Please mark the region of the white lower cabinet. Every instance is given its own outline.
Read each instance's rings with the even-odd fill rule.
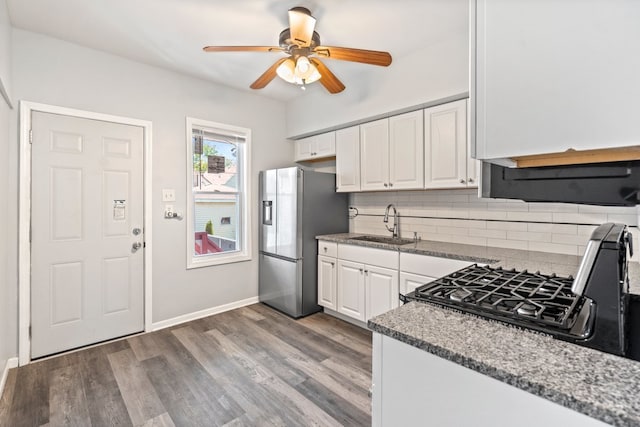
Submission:
[[[365,265],[364,276],[365,274],[366,318],[367,320],[399,306],[398,277],[398,271],[380,267]]]
[[[376,332],[373,336],[372,369],[372,427],[401,426],[405,427],[440,426],[459,426],[490,427],[512,425],[520,427],[555,426],[574,427],[595,427],[609,425],[602,422],[520,389],[405,343]],[[420,408],[419,412],[406,408]]]
[[[413,291],[418,287],[432,281],[437,278],[424,275],[417,274],[401,271],[399,277],[399,294],[405,295]]]
[[[318,272],[318,304],[324,307],[364,323],[370,318],[395,308],[399,306],[398,251],[383,250],[352,245],[337,245],[329,242],[319,241]]]
[[[336,258],[322,255],[318,255],[318,304],[329,309],[335,310],[337,309],[336,280],[337,276],[336,267]]]
[[[366,321],[365,306],[365,287],[364,266],[363,264],[342,260],[337,260],[337,311],[357,320]]]

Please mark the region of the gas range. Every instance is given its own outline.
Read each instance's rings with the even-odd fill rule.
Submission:
[[[590,305],[587,299],[572,293],[571,288],[574,280],[571,276],[567,277],[496,268],[475,264],[419,287],[413,292],[407,295],[404,299],[430,302],[523,327],[549,333],[560,337],[575,338],[584,338],[589,328],[588,318]]]
[[[414,292],[408,294],[402,299],[427,302],[497,320],[521,327],[540,331],[570,342],[618,355],[640,360],[640,314],[637,301],[629,297],[628,258],[633,254],[631,235],[624,224],[605,223],[596,228],[590,239],[575,278],[488,267],[475,264],[416,288]]]

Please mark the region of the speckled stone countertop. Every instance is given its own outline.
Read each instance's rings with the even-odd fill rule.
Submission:
[[[368,326],[373,330],[528,392],[607,423],[617,426],[640,426],[640,363],[605,353],[558,340],[543,334],[527,331],[475,316],[441,308],[425,303],[412,302],[369,320]]]
[[[579,256],[501,248],[422,240],[404,245],[396,245],[356,240],[352,238],[363,235],[354,233],[342,233],[338,234],[315,236],[319,240],[330,241],[340,243],[432,256],[462,260],[490,265],[492,267],[501,267],[506,269],[527,270],[534,272],[538,271],[544,274],[556,274],[560,276],[576,275],[581,259]],[[633,262],[629,264],[630,293],[640,294],[640,264]]]

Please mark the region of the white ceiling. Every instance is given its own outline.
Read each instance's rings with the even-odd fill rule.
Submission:
[[[201,48],[206,45],[278,45],[279,32],[288,26],[287,10],[295,6],[306,6],[317,20],[316,29],[324,45],[388,51],[396,59],[459,32],[468,25],[468,0],[313,0],[35,0],[7,0],[10,18],[14,27],[36,32],[138,61],[250,92],[249,85],[283,54],[255,52],[245,53],[204,53]],[[348,88],[349,82],[374,66],[326,59],[325,63]],[[299,88],[277,78],[259,93],[277,99],[288,100],[302,94]]]

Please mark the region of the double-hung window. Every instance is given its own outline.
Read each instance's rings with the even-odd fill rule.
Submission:
[[[191,268],[242,261],[251,259],[250,233],[251,229],[250,185],[250,129],[242,128],[188,117],[186,125],[187,131],[187,228],[187,267]]]

